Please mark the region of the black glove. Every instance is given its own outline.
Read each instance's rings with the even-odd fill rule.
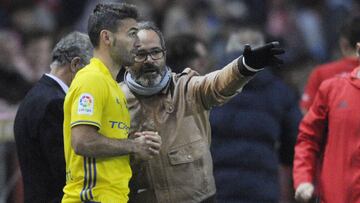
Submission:
[[[239,63],[241,62],[241,64],[239,64],[239,68],[240,73],[246,76],[254,75],[257,72],[263,69],[264,67],[269,66],[278,66],[284,63],[283,62],[282,60],[276,57],[276,55],[279,55],[285,53],[283,49],[279,47],[279,42],[272,42],[263,46],[256,48],[252,50],[250,46],[251,45],[245,45],[244,52],[243,50],[243,55],[244,56],[239,59]]]

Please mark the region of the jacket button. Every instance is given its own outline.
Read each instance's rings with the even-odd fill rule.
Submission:
[[[193,156],[189,155],[188,154],[187,159],[191,159],[192,157]]]

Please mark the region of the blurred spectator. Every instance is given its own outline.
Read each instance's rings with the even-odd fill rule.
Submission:
[[[180,34],[172,37],[167,40],[166,45],[167,63],[174,73],[181,73],[185,68],[190,67],[197,71],[201,76],[209,72],[208,68],[209,64],[207,49],[205,43],[193,34]]]
[[[237,31],[231,33],[229,38],[227,44],[225,52],[229,55],[229,53],[231,54],[235,52],[239,52],[246,44],[249,44],[256,48],[257,47],[261,46],[266,43],[265,42],[264,35],[259,31],[253,31],[257,29],[258,28],[251,28],[248,27],[244,28],[238,28]]]
[[[14,70],[14,71],[19,72],[20,75],[28,81],[31,81],[31,77],[29,75],[29,68],[30,68],[25,58],[23,51],[23,47],[21,41],[21,36],[16,32],[9,29],[9,30],[5,29],[1,29],[3,30],[0,30],[0,47],[2,51],[2,53],[0,56],[0,64],[7,66],[13,66]]]
[[[272,74],[270,70],[264,70],[246,85],[241,93],[220,108],[216,108],[212,111],[210,119],[213,137],[212,148],[214,163],[214,171],[217,189],[217,202],[236,203],[257,203],[261,202],[274,203],[291,201],[291,168],[293,149],[295,143],[298,125],[301,115],[294,92],[278,78]],[[263,35],[256,29],[248,29],[244,28],[233,34],[228,43],[228,57],[240,55],[244,44],[253,43],[257,47],[264,43]]]
[[[323,0],[298,0],[298,8],[296,12],[296,23],[301,33],[304,38],[304,42],[306,46],[307,50],[314,59],[320,62],[325,61],[328,57],[325,35],[324,34],[325,30],[324,29],[324,22],[322,17],[322,13],[325,6]]]
[[[17,168],[15,148],[13,142],[13,134],[11,129],[13,128],[13,122],[18,104],[22,99],[31,87],[31,83],[20,72],[21,69],[26,69],[26,63],[21,51],[22,49],[19,37],[15,32],[8,30],[0,29],[0,48],[1,52],[0,57],[0,148],[1,152],[0,161],[0,202],[6,202],[8,197],[20,176],[20,172]],[[19,200],[22,199],[20,194]]]
[[[314,68],[314,69],[311,73],[306,86],[304,92],[302,96],[300,105],[303,112],[306,113],[309,109],[315,97],[317,91],[320,85],[323,81],[336,75],[340,75],[344,76],[350,73],[353,69],[359,65],[359,60],[356,54],[356,43],[360,41],[360,17],[355,17],[347,20],[343,25],[340,31],[339,46],[343,57],[336,61],[320,65]]]
[[[31,84],[26,81],[20,74],[16,72],[10,67],[4,66],[0,64],[0,99],[5,101],[8,104],[16,104],[21,101],[27,92],[31,87]]]
[[[29,80],[26,75],[29,74],[28,67],[24,57],[23,57],[19,40],[14,32],[7,30],[0,30],[0,49],[2,52],[0,55],[0,100],[3,100],[5,106],[11,104],[13,105],[19,103],[26,93],[31,87],[31,84]]]
[[[72,29],[74,23],[82,16],[79,14],[83,14],[84,11],[86,11],[86,5],[90,2],[94,1],[97,2],[94,0],[83,0],[79,1],[67,0],[52,0],[47,2],[55,1],[59,2],[57,15],[58,27],[60,29],[69,28],[67,29]],[[90,11],[85,13],[85,14],[87,18],[90,12]],[[92,9],[94,8],[93,6]]]
[[[271,0],[268,7],[267,18],[266,24],[264,28],[269,38],[275,39],[283,42],[286,49],[286,53],[285,57],[287,64],[291,63],[295,61],[299,58],[303,59],[303,56],[307,54],[307,48],[304,42],[303,36],[299,30],[299,28],[296,23],[296,10],[294,9],[294,5],[291,5],[288,0]]]
[[[350,10],[350,14],[354,16],[358,16],[360,11],[360,0],[352,0],[352,2]]]
[[[29,66],[30,70],[28,74],[33,82],[39,80],[42,75],[50,70],[49,67],[51,59],[51,52],[53,45],[53,41],[52,36],[50,33],[39,31],[35,31],[26,35],[25,35],[23,44],[24,46],[24,55]]]
[[[326,41],[326,47],[328,51],[329,57],[331,59],[338,56],[340,52],[339,51],[339,45],[338,40],[340,32],[339,31],[344,23],[344,19],[348,19],[350,16],[354,16],[350,13],[352,5],[352,0],[325,0],[325,5],[326,11],[323,12],[324,26],[324,33],[325,33],[324,37]]]
[[[212,7],[216,15],[217,15],[224,21],[238,21],[238,23],[243,22],[250,22],[259,26],[263,26],[266,20],[268,6],[271,5],[267,1],[259,0],[226,0],[222,1],[212,0],[210,1],[213,5]]]
[[[190,33],[191,31],[191,21],[188,10],[191,6],[193,1],[189,0],[176,0],[165,12],[163,26],[162,24],[164,34],[165,36],[170,37],[176,34],[183,33]]]
[[[56,29],[57,23],[55,17],[55,13],[48,8],[47,8],[45,3],[40,1],[38,3],[34,3],[34,1],[16,0],[9,4],[9,11],[10,9],[9,17],[12,28],[19,32],[24,34],[39,30],[48,32],[52,32]]]

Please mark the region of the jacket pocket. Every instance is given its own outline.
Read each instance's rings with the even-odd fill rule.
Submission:
[[[208,147],[203,141],[202,139],[195,141],[185,145],[179,146],[181,147],[176,147],[172,149],[168,152],[168,157],[171,165],[176,165],[188,163],[195,161],[202,157],[206,151]]]

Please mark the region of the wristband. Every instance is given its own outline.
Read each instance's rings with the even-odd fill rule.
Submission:
[[[252,68],[245,63],[245,57],[243,57],[242,60],[242,62],[246,69],[252,72],[257,72],[262,70],[265,68],[257,69]]]

